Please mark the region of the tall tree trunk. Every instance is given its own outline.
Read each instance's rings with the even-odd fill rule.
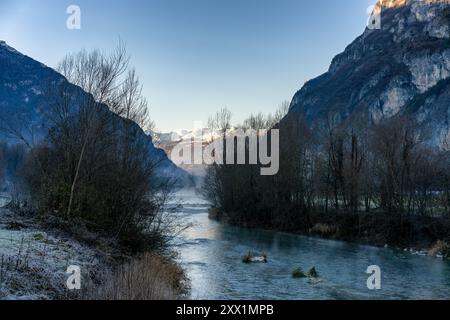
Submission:
[[[70,218],[73,202],[74,195],[76,184],[77,183],[81,167],[82,162],[83,160],[86,147],[88,139],[87,140],[87,136],[83,144],[79,159],[78,160],[77,166],[74,178],[71,187],[70,197],[68,206],[67,211],[67,218]]]

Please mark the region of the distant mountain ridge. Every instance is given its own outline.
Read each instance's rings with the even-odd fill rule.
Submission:
[[[23,134],[26,138],[37,142],[43,138],[46,132],[44,110],[45,106],[44,87],[49,84],[58,84],[58,82],[67,81],[63,76],[54,70],[8,46],[5,41],[0,41],[0,119],[8,125],[12,127],[18,123],[26,123],[25,127],[21,129]],[[143,130],[140,130],[146,142],[150,158],[155,161],[158,165],[156,170],[158,175],[177,179],[184,183],[189,183],[190,179],[189,174],[176,166],[168,159],[164,151],[155,147],[151,137],[146,135]],[[0,140],[6,140],[13,142],[11,136],[0,130]],[[75,90],[78,90],[79,94],[88,94],[80,88],[74,86]]]
[[[337,121],[343,121],[358,112],[366,112],[371,120],[376,122],[402,114],[415,118],[429,134],[429,143],[440,147],[448,145],[450,141],[450,0],[380,0],[375,8],[374,15],[380,14],[381,29],[366,29],[363,34],[350,44],[344,51],[333,59],[328,72],[308,82],[294,96],[286,119],[303,116],[309,124],[321,121],[331,116]]]

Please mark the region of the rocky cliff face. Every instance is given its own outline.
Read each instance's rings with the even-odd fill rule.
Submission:
[[[302,115],[310,123],[322,120],[331,116],[341,122],[356,112],[366,112],[372,121],[377,122],[401,114],[405,114],[418,120],[422,127],[428,131],[430,143],[443,147],[450,138],[450,0],[379,0],[372,16],[380,19],[380,29],[366,29],[363,34],[347,47],[345,51],[334,58],[328,72],[308,82],[293,98],[288,118]]]
[[[18,143],[16,134],[11,135],[8,131],[12,128],[19,131],[28,141],[36,143],[46,135],[46,119],[45,115],[46,99],[44,92],[48,91],[47,86],[56,84],[67,80],[61,75],[52,69],[24,55],[7,45],[4,41],[0,41],[0,140],[6,140],[13,143]],[[151,137],[140,131],[148,149],[149,157],[157,163],[157,171],[158,175],[177,179],[182,183],[190,183],[190,176],[183,170],[175,166],[167,157],[164,151],[155,147]],[[84,95],[88,94],[79,88],[72,86],[77,94]],[[125,121],[118,117],[117,121]]]

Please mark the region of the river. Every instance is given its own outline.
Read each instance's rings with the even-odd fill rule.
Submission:
[[[174,241],[174,248],[179,254],[179,261],[186,271],[191,283],[191,299],[216,299],[220,300],[237,299],[282,299],[295,300],[312,299],[316,300],[331,299],[450,299],[450,262],[430,257],[416,256],[401,250],[374,247],[276,232],[246,229],[227,225],[208,219],[208,203],[191,190],[183,190],[178,193],[184,204],[177,214],[183,223],[192,225]],[[367,288],[367,268],[371,265],[378,265],[381,269],[381,290],[371,290]],[[320,280],[313,282],[307,279],[294,279],[291,272],[298,266],[306,270],[315,266],[320,275]],[[265,252],[268,256],[268,264],[243,264],[240,258],[250,251]]]

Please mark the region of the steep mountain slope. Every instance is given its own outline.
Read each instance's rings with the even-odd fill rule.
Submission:
[[[3,121],[8,123],[2,123],[2,127],[7,126],[12,126],[20,123],[22,127],[28,127],[27,132],[23,132],[29,139],[31,130],[38,135],[43,135],[41,126],[44,120],[40,109],[44,103],[43,90],[44,83],[50,83],[53,79],[56,81],[64,78],[53,70],[26,56],[21,54],[14,49],[8,46],[4,41],[0,41],[0,116]],[[0,131],[0,138],[7,139],[6,132],[3,130]]]
[[[367,112],[374,122],[401,114],[408,115],[418,120],[429,135],[429,141],[434,145],[443,146],[450,140],[450,0],[379,0],[374,13],[374,17],[381,17],[381,29],[366,29],[362,35],[346,48],[344,52],[334,58],[328,72],[306,83],[302,89],[295,94],[287,118],[302,116],[310,123],[320,121],[330,117],[337,121],[342,121],[357,112]]]
[[[20,53],[7,45],[4,41],[0,41],[0,117],[2,130],[0,130],[0,140],[8,140],[13,142],[12,136],[6,132],[11,128],[19,129],[21,134],[29,141],[37,142],[42,139],[45,133],[45,109],[46,104],[44,93],[46,90],[46,86],[66,81],[64,77],[52,69]],[[155,147],[150,136],[149,138],[141,129],[143,139],[147,146],[150,158],[158,163],[157,172],[160,176],[165,176],[176,178],[184,183],[189,181],[189,175],[183,170],[175,166],[167,157],[164,151]],[[79,93],[77,94],[86,95],[80,88],[71,87]],[[118,121],[126,121],[119,118]]]

